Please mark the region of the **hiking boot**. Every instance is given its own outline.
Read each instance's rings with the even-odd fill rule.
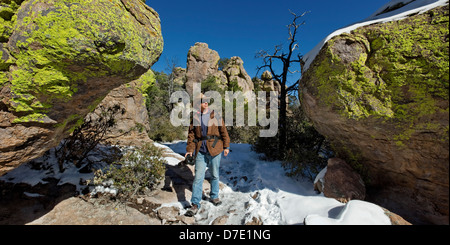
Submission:
[[[219,198],[214,198],[216,199],[212,199],[211,202],[213,205],[217,206],[221,204],[222,203]]]
[[[198,205],[194,204],[193,204],[185,214],[185,216],[192,217],[197,214],[197,213],[199,209],[198,210]]]

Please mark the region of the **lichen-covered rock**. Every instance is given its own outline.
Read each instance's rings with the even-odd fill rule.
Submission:
[[[150,70],[138,79],[126,84],[124,84],[110,91],[106,97],[102,101],[93,112],[89,113],[86,117],[92,119],[90,120],[95,121],[101,116],[105,109],[119,107],[118,113],[114,114],[115,125],[109,128],[104,137],[105,141],[100,143],[107,144],[125,146],[133,146],[140,147],[147,143],[153,142],[148,135],[150,129],[149,122],[149,118],[144,93],[147,88],[155,83],[155,77],[153,72]]]
[[[302,76],[300,90],[302,106],[318,131],[329,139],[338,155],[359,170],[365,179],[370,200],[397,213],[416,224],[449,224],[449,218],[449,94],[449,6],[445,5],[421,14],[410,16],[401,20],[366,26],[330,39],[321,50],[309,68]]]
[[[157,61],[162,51],[163,42],[161,33],[159,15],[141,0],[79,0],[75,1],[39,0],[11,0],[2,2],[0,37],[0,112],[0,175],[29,159],[37,157],[50,148],[57,145],[61,139],[68,135],[97,104],[114,88],[136,79],[150,68],[153,63]],[[32,132],[24,135],[24,130]]]

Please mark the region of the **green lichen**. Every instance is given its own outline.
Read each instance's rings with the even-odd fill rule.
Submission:
[[[12,33],[12,29],[14,25],[15,21],[15,13],[19,7],[22,1],[2,1],[0,9],[0,42],[6,42],[9,38]]]
[[[2,87],[4,83],[5,85],[9,80],[6,74],[5,73],[1,73],[0,71],[0,87]]]
[[[17,118],[13,120],[13,123],[24,123],[33,122],[44,123],[44,119],[46,118],[46,115],[38,113],[34,113],[29,115]]]
[[[392,99],[392,109],[395,113],[395,119],[404,129],[402,133],[393,136],[399,146],[405,143],[416,130],[422,130],[431,127],[435,129],[439,128],[438,123],[430,123],[425,127],[416,123],[422,118],[437,113],[443,113],[448,115],[448,108],[442,108],[437,105],[437,101],[449,101],[449,42],[448,38],[449,32],[448,5],[445,9],[435,9],[425,14],[416,16],[401,22],[386,23],[379,31],[373,31],[366,34],[369,41],[376,40],[371,60],[367,63],[367,67],[383,66],[378,75],[387,83]]]
[[[79,116],[75,118],[77,118],[77,119],[73,125],[68,131],[70,133],[72,133],[84,123],[84,118]]]
[[[84,120],[83,116],[76,114],[74,114],[69,116],[61,123],[58,123],[53,126],[56,128],[65,128],[68,126],[66,125],[71,125],[71,126],[68,131],[70,134],[84,122]]]
[[[331,62],[328,60],[323,60],[316,70],[316,76],[320,78],[320,83],[318,87],[319,96],[327,105],[335,107],[343,116],[354,119],[366,118],[370,116],[387,117],[393,117],[393,112],[391,109],[391,98],[386,92],[386,85],[378,79],[377,74],[365,65],[367,61],[368,56],[365,50],[369,46],[368,42],[359,36],[352,36],[348,35],[344,38],[361,44],[355,46],[360,54],[359,57],[349,64],[345,64],[337,54],[334,54],[332,49],[327,50],[327,56],[331,56]],[[331,47],[336,39],[329,40],[329,44]]]
[[[88,108],[89,112],[93,112],[99,104],[103,101],[104,97],[98,97],[92,104],[88,106]]]
[[[98,78],[110,76],[122,76],[132,80],[137,77],[133,71],[137,65],[147,69],[156,61],[162,51],[162,38],[157,13],[152,26],[154,30],[148,30],[144,31],[142,25],[134,21],[135,16],[127,10],[128,7],[118,0],[83,0],[61,1],[52,0],[46,1],[47,9],[35,8],[38,1],[22,3],[20,11],[29,15],[21,19],[17,19],[17,15],[13,15],[8,23],[2,18],[0,33],[6,40],[13,31],[21,34],[10,40],[11,48],[10,53],[15,59],[15,69],[10,72],[10,86],[12,97],[10,101],[11,111],[26,113],[19,122],[31,118],[39,118],[47,114],[52,105],[70,101],[77,90],[77,84],[85,82],[90,78]],[[7,76],[2,72],[0,79],[0,85],[5,84]],[[135,7],[148,12],[143,3],[138,3]],[[31,10],[42,9],[30,14]],[[20,6],[16,4],[14,11]]]
[[[319,78],[316,85],[318,96],[324,103],[339,112],[342,116],[356,120],[364,120],[368,118],[380,118],[387,122],[397,125],[397,132],[392,136],[399,146],[403,145],[415,131],[432,127],[435,131],[443,127],[439,123],[429,122],[427,125],[416,123],[422,119],[438,113],[448,115],[449,83],[449,24],[448,7],[436,8],[425,14],[417,15],[403,20],[374,25],[367,28],[357,29],[350,34],[345,34],[329,40],[325,56],[329,59],[322,59],[315,69],[314,76]],[[352,46],[355,54],[360,53],[351,63],[343,62],[339,52],[333,51],[333,46],[336,41],[344,39],[349,43],[358,43]],[[447,107],[439,105],[438,101],[447,101]]]
[[[364,158],[360,152],[356,152],[353,148],[349,147],[347,143],[340,140],[338,140],[333,143],[331,143],[331,147],[335,150],[336,154],[337,154],[336,157],[343,159],[358,173],[359,173],[365,185],[370,185],[371,183],[371,179],[369,173],[368,167],[362,163],[364,163]]]
[[[151,70],[149,70],[141,76],[137,81],[136,83],[136,87],[140,93],[144,95],[145,97],[149,95],[146,92],[149,87],[155,84],[156,79],[155,76],[154,72]]]

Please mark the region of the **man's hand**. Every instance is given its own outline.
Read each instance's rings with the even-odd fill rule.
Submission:
[[[224,156],[226,157],[229,153],[229,149],[225,149],[224,152]]]
[[[188,155],[192,156],[193,154],[193,152],[187,152],[185,155],[185,159]]]

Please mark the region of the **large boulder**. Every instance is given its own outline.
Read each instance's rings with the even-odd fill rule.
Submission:
[[[193,93],[193,88],[195,83],[200,83],[204,82],[207,78],[213,78],[217,84],[219,88],[226,87],[227,83],[226,77],[222,72],[218,70],[218,64],[220,57],[217,52],[217,51],[210,49],[206,43],[198,42],[188,50],[187,63],[185,85],[187,91],[191,96]]]
[[[11,0],[2,2],[0,37],[0,175],[14,168],[25,161],[38,157],[51,148],[55,146],[64,138],[80,123],[89,111],[93,110],[112,89],[138,78],[150,68],[153,63],[157,61],[162,51],[163,42],[158,14],[140,0],[114,0],[80,1],[74,2],[50,0]]]
[[[60,202],[51,210],[40,217],[30,222],[26,223],[28,225],[159,225],[161,224],[160,220],[145,214],[134,208],[131,208],[123,204],[119,204],[104,201],[102,202],[96,200],[88,202],[78,197],[71,197]]]
[[[323,192],[326,197],[334,198],[339,201],[345,203],[351,200],[364,200],[366,191],[364,183],[362,179],[359,174],[350,167],[344,160],[337,158],[330,158],[325,169],[320,172],[316,179],[314,183],[314,189],[320,192]]]
[[[308,69],[304,72],[299,86],[302,105],[304,110],[319,132],[328,138],[339,157],[344,159],[363,174],[367,186],[366,200],[374,202],[395,212],[415,224],[449,224],[449,85],[449,8],[447,4],[422,13],[408,16],[399,20],[365,26],[331,38],[322,48]]]
[[[191,95],[193,94],[193,88],[195,83],[209,83],[209,86],[218,90],[226,90],[233,87],[237,89],[239,87],[242,91],[244,93],[253,91],[254,86],[250,76],[248,75],[243,66],[243,62],[241,58],[237,56],[232,57],[225,62],[223,70],[219,70],[219,63],[220,57],[217,51],[210,49],[206,43],[198,42],[188,50],[187,63],[186,73],[182,68],[178,68],[178,72],[175,74],[176,80],[180,80],[184,79],[186,91]]]
[[[244,68],[243,63],[244,63],[242,59],[237,56],[235,56],[230,58],[223,69],[223,71],[227,78],[229,87],[230,86],[238,86],[244,93],[249,91],[253,91],[254,87],[254,85],[251,78],[247,73]]]
[[[272,75],[269,71],[265,70],[261,76],[261,86],[262,90],[267,91],[265,92],[275,91],[279,93],[281,93],[281,86],[279,82],[273,79]]]

